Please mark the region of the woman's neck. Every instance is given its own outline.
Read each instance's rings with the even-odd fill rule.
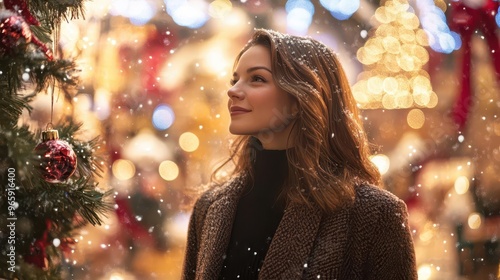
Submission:
[[[285,150],[293,147],[293,143],[289,140],[289,136],[283,139],[277,135],[272,135],[272,133],[263,136],[261,135],[255,137],[260,141],[260,142],[263,149],[268,150]]]

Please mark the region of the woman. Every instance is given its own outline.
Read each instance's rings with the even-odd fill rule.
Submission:
[[[380,182],[380,175],[369,159],[369,148],[345,74],[333,51],[314,39],[289,35],[262,29],[256,31],[251,39],[236,58],[232,86],[228,91],[231,120],[229,129],[232,134],[239,135],[230,158],[226,163],[233,162],[235,168],[230,179],[216,184],[199,198],[194,207],[190,222],[183,273],[183,279],[399,279],[417,279],[413,242],[408,224],[406,205],[394,195],[377,187]]]

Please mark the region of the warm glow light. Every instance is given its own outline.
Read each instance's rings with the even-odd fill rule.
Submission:
[[[360,108],[367,109],[373,109],[377,108],[392,109],[419,107],[431,108],[437,105],[437,96],[433,92],[427,72],[423,68],[429,60],[429,54],[425,47],[428,43],[426,32],[419,28],[420,21],[411,8],[407,0],[388,0],[375,11],[374,19],[379,23],[372,36],[367,41],[363,47],[359,48],[356,55],[359,61],[367,66],[367,70],[359,74],[357,83],[353,85],[353,94]],[[367,80],[368,84],[362,84]]]
[[[430,266],[428,264],[424,264],[419,267],[417,272],[418,274],[418,279],[422,280],[426,280],[430,279],[432,275],[432,271]]]
[[[419,129],[424,125],[425,121],[425,115],[422,110],[418,109],[413,109],[408,113],[407,118],[407,122],[410,127],[414,129]]]
[[[477,229],[481,226],[482,222],[482,220],[481,216],[477,213],[471,213],[468,218],[468,226],[472,229]]]
[[[205,50],[206,54],[204,58],[204,66],[206,70],[215,75],[217,75],[227,69],[232,62],[228,61],[227,54],[221,49],[221,45],[220,43],[216,45],[215,44],[211,46]]]
[[[438,101],[438,97],[436,93],[434,92],[432,92],[430,96],[430,99],[428,104],[427,105],[428,108],[433,108],[437,105]]]
[[[415,36],[415,31],[413,30],[402,28],[397,28],[397,33],[395,34],[398,34],[399,38],[403,43],[410,44],[414,44],[416,39]]]
[[[406,12],[401,12],[403,13],[398,14],[398,23],[405,27],[407,29],[416,29],[418,28],[420,24],[419,20],[415,14],[414,13]]]
[[[111,275],[109,279],[112,280],[124,280],[123,276],[122,275],[118,273],[115,273]]]
[[[434,236],[434,235],[433,231],[429,230],[425,230],[427,231],[423,231],[420,235],[419,238],[420,240],[425,242],[431,240]]]
[[[196,150],[198,148],[199,144],[199,140],[197,136],[193,133],[189,132],[184,132],[179,138],[179,144],[181,148],[182,149],[187,152],[192,152]]]
[[[398,83],[396,79],[392,77],[388,77],[384,79],[383,84],[383,88],[386,93],[391,94],[395,94],[398,90]]]
[[[400,52],[401,48],[401,46],[399,41],[397,38],[390,36],[388,36],[382,39],[384,49],[388,52],[392,54],[397,54]]]
[[[229,14],[232,9],[232,3],[228,0],[216,0],[209,4],[209,15],[214,18],[223,18]]]
[[[120,180],[127,180],[132,178],[135,174],[136,169],[134,164],[132,161],[124,159],[119,159],[115,161],[114,161],[112,165],[112,172],[115,177]]]
[[[466,194],[469,189],[469,182],[468,178],[464,176],[461,176],[456,179],[454,184],[454,188],[457,194]]]
[[[159,173],[162,178],[167,181],[172,181],[176,179],[178,177],[179,173],[179,169],[178,165],[175,162],[168,160],[160,163],[159,168]]]
[[[396,104],[394,95],[389,94],[385,94],[382,99],[382,104],[384,108],[389,109],[394,109],[396,108]]]
[[[378,155],[374,155],[370,158],[371,160],[376,166],[381,174],[382,175],[386,174],[390,166],[390,160],[386,155],[382,154],[376,154]]]
[[[375,15],[376,20],[382,23],[388,23],[394,20],[394,16],[392,13],[388,12],[385,6],[381,6],[383,7],[380,7],[376,10]]]
[[[375,77],[370,77],[367,82],[368,89],[371,94],[375,94],[377,95],[382,94],[383,90],[383,81],[381,77],[379,76],[373,76]]]

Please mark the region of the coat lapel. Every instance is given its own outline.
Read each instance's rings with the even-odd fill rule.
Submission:
[[[320,209],[296,203],[291,203],[286,209],[283,217],[276,232],[264,261],[259,277],[261,279],[297,279],[301,277],[305,265],[311,252],[312,247],[322,219],[322,213]]]
[[[227,188],[214,202],[209,208],[206,215],[202,233],[200,251],[198,259],[198,263],[201,265],[200,269],[200,273],[197,273],[197,279],[217,279],[223,264],[224,257],[230,239],[233,221],[236,213],[239,197],[244,185],[244,178],[239,177],[222,188]]]

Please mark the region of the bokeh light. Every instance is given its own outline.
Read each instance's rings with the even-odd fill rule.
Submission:
[[[314,13],[314,5],[308,0],[288,0],[285,5],[285,9],[287,13],[287,28],[289,32],[297,34],[306,34],[309,27],[312,21]]]
[[[110,14],[114,15],[118,15],[123,16],[129,18],[130,22],[136,25],[144,25],[152,19],[156,12],[156,8],[149,1],[143,0],[115,0],[111,2]]]
[[[419,267],[417,272],[418,274],[418,279],[422,280],[426,280],[431,279],[432,273],[431,267],[427,264],[425,264],[420,266]]]
[[[482,219],[480,214],[474,212],[470,214],[467,220],[468,222],[468,226],[472,229],[476,229],[480,228],[482,223]]]
[[[177,25],[184,26],[193,29],[200,28],[206,23],[209,18],[208,13],[208,6],[206,2],[199,0],[163,0],[167,8],[167,12],[172,18]]]
[[[113,162],[112,166],[112,170],[113,176],[120,180],[126,180],[130,179],[135,175],[136,169],[134,164],[132,161],[125,159],[118,159]]]
[[[159,104],[154,110],[152,116],[152,122],[155,128],[159,130],[165,130],[169,128],[173,123],[175,119],[175,115],[171,107],[165,104]]]
[[[459,176],[455,181],[454,184],[454,188],[456,193],[459,194],[464,194],[468,192],[469,188],[469,181],[467,177],[463,176]]]
[[[345,20],[351,17],[359,8],[360,4],[360,0],[320,0],[320,4],[326,9],[329,10],[332,16],[339,20]]]
[[[181,149],[187,152],[192,152],[196,150],[198,148],[199,144],[199,139],[194,133],[190,132],[186,132],[182,134],[181,134],[179,138],[179,145]]]
[[[179,169],[178,165],[175,162],[168,160],[161,162],[159,166],[159,173],[162,178],[167,181],[172,181],[176,179],[178,177],[179,173]]]
[[[389,169],[390,165],[390,160],[386,155],[382,154],[378,154],[377,155],[373,155],[370,159],[372,162],[378,169],[381,174],[382,175],[386,174]]]
[[[497,11],[497,14],[495,16],[495,20],[497,24],[498,27],[500,27],[500,6]]]
[[[418,109],[411,109],[407,115],[407,122],[410,127],[414,129],[421,129],[425,122],[425,115],[422,110]]]
[[[232,3],[228,0],[216,0],[209,4],[209,9],[208,11],[210,16],[214,18],[223,19],[227,16],[228,16],[230,12],[232,9]]]
[[[429,38],[429,45],[434,51],[448,54],[460,48],[461,44],[460,36],[457,36],[456,32],[451,31],[447,24],[445,11],[435,5],[434,0],[421,0],[415,2],[419,11],[420,20],[423,28],[427,33]]]
[[[109,106],[110,93],[106,89],[100,88],[95,91],[94,98],[94,108],[96,115],[99,120],[104,120],[108,118],[110,114],[110,104]]]

